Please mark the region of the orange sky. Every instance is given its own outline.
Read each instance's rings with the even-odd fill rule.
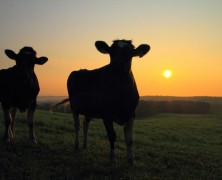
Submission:
[[[100,40],[105,40],[110,46],[113,39],[132,39],[133,43],[136,47],[143,43],[148,43],[151,47],[150,52],[142,58],[134,58],[132,67],[139,91],[141,95],[197,96],[222,96],[222,52],[221,48],[222,40],[222,13],[221,9],[222,5],[222,1],[218,0],[196,0],[195,2],[191,0],[168,1],[162,0],[153,1],[145,0],[131,1],[127,0],[119,1],[110,1],[92,0],[76,1],[66,0],[62,1],[56,0],[52,1],[48,0],[32,1],[23,0],[19,1],[8,1],[0,2],[0,20],[1,24],[0,47],[0,69],[9,67],[15,64],[4,55],[4,49],[11,49],[17,52],[24,46],[32,46],[37,52],[37,56],[46,56],[50,59],[44,66],[36,66],[36,71],[40,84],[41,90],[39,95],[46,96],[56,96],[67,95],[66,82],[67,78],[71,71],[82,68],[89,69],[98,68],[109,63],[109,56],[99,53],[94,46],[95,41]],[[166,69],[172,70],[172,76],[169,78],[164,78],[163,73]]]

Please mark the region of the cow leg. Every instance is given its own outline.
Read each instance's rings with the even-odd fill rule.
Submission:
[[[34,111],[30,109],[28,109],[27,117],[29,130],[29,136],[30,140],[34,143],[37,143],[36,138],[34,132],[33,125],[34,127]]]
[[[74,112],[73,111],[74,125],[76,134],[75,141],[75,149],[78,150],[79,148],[79,135],[80,125],[79,114]]]
[[[14,137],[15,133],[14,125],[15,121],[17,112],[17,108],[15,107],[14,106],[11,110],[11,115],[12,121],[11,126],[12,134]]]
[[[11,116],[10,111],[9,109],[3,109],[5,121],[5,132],[3,138],[5,141],[10,142],[11,142],[12,138],[13,138],[13,134],[11,128],[12,120]]]
[[[127,158],[128,162],[132,164],[134,163],[134,159],[132,151],[132,142],[133,144],[132,136],[133,130],[134,118],[131,118],[124,126],[124,130],[125,140],[127,148]]]
[[[105,119],[103,119],[103,122],[106,130],[110,145],[110,154],[109,158],[111,162],[117,162],[117,160],[115,152],[115,146],[116,134],[113,127],[113,122],[109,120]]]
[[[83,148],[87,149],[87,141],[88,131],[90,120],[90,118],[86,116],[85,115],[85,120],[83,122]]]

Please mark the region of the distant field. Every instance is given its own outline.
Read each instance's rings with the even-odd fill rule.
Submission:
[[[56,103],[62,100],[67,98],[67,96],[39,96],[37,99],[38,103]]]
[[[140,100],[145,100],[160,101],[164,101],[181,100],[185,100],[198,101],[209,102],[211,104],[218,104],[222,105],[222,97],[217,97],[199,96],[184,97],[170,96],[142,96],[141,95]],[[38,100],[39,103],[50,102],[58,102],[68,97],[66,96],[39,96],[37,100]]]
[[[126,149],[123,134],[122,127],[117,125],[115,127],[117,134],[117,141],[116,145],[118,158],[118,164],[109,164],[108,158],[109,148],[104,127],[101,120],[93,120],[90,125],[89,134],[89,149],[75,152],[73,148],[74,136],[74,130],[72,116],[69,114],[51,112],[38,110],[35,117],[35,128],[38,144],[34,145],[28,141],[28,129],[24,113],[19,113],[15,126],[16,135],[13,143],[9,144],[0,141],[0,179],[105,179],[222,179],[222,106],[216,106],[212,113],[207,115],[173,114],[160,114],[135,121],[134,136],[134,151],[136,163],[133,167],[126,163],[125,155]],[[0,135],[3,135],[4,126],[2,110],[0,108]]]

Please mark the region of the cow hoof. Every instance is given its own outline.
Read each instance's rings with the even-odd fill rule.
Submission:
[[[85,150],[88,150],[88,146],[85,144],[81,147]]]
[[[117,159],[110,159],[110,164],[116,164],[117,163]]]
[[[3,140],[5,141],[3,142],[7,143],[11,143],[12,141],[12,139],[8,138]]]
[[[9,143],[12,142],[12,139],[10,135],[6,134],[4,134],[3,138],[3,142],[4,141]]]
[[[13,140],[9,138],[5,138],[3,139],[5,143],[11,143],[12,141]]]
[[[111,164],[116,163],[117,163],[117,158],[115,153],[111,152],[110,154],[109,161],[110,159],[110,163],[113,163]]]
[[[136,164],[135,163],[134,159],[130,158],[128,158],[127,161],[128,164],[132,165]]]
[[[30,141],[35,144],[37,144],[37,141],[35,137],[30,137]]]
[[[35,138],[34,140],[33,138],[32,143],[37,144],[38,144],[37,140]]]
[[[80,149],[78,145],[77,147],[75,144],[74,149],[74,151],[77,152],[79,152]]]

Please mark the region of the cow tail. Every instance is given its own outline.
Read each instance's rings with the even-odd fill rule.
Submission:
[[[66,99],[65,99],[62,101],[56,104],[51,106],[50,111],[52,111],[59,106],[68,102],[69,102],[69,98],[68,98]]]

